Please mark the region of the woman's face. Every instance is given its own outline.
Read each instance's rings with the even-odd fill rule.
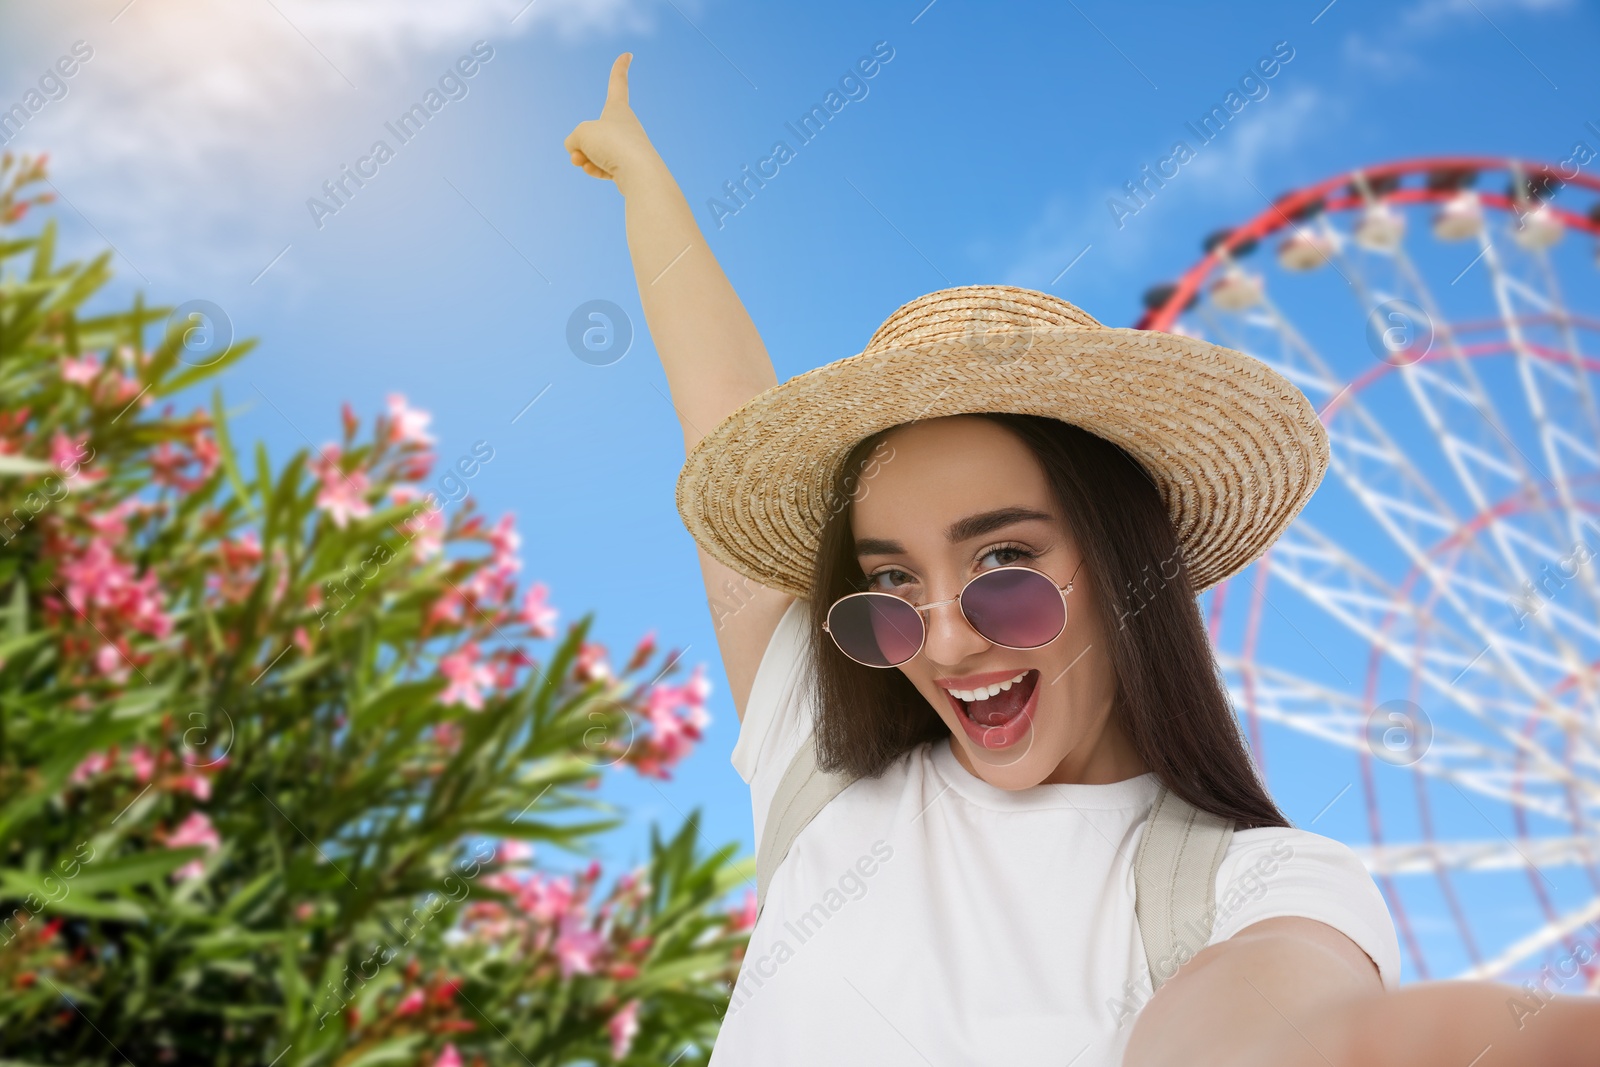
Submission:
[[[928,632],[920,653],[899,667],[950,728],[955,756],[969,772],[1000,788],[1020,789],[1046,782],[1112,782],[1146,771],[1110,713],[1116,682],[1101,631],[1093,583],[1040,464],[1026,445],[998,423],[975,416],[948,416],[899,427],[887,434],[890,458],[880,460],[850,506],[858,559],[870,590],[893,593],[919,605],[954,598],[973,575],[1002,566],[1019,565],[1042,571],[1063,587],[1072,579],[1065,629],[1052,643],[1021,652],[992,644],[970,626],[954,601],[921,613]],[[987,700],[964,701],[950,690],[968,693],[1027,673],[1025,678]]]

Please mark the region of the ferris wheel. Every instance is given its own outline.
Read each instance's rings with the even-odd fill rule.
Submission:
[[[1405,160],[1353,171],[1283,195],[1249,220],[1206,237],[1201,258],[1175,281],[1146,291],[1140,327],[1193,335],[1255,355],[1295,382],[1317,409],[1330,437],[1331,463],[1321,489],[1263,559],[1200,598],[1213,645],[1258,763],[1275,795],[1311,762],[1349,784],[1340,804],[1365,803],[1364,840],[1348,839],[1385,892],[1411,979],[1479,978],[1518,984],[1553,972],[1555,993],[1600,992],[1600,283],[1594,238],[1600,234],[1600,182],[1577,166],[1478,157]]]

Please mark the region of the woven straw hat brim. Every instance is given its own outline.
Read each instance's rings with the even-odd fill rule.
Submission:
[[[677,481],[676,504],[687,529],[710,556],[761,584],[806,599],[822,529],[831,512],[849,504],[831,497],[835,472],[858,441],[880,430],[911,421],[973,412],[1013,412],[1046,416],[1076,424],[1123,447],[1146,468],[1161,493],[1197,593],[1242,570],[1269,548],[1310,499],[1328,467],[1327,431],[1302,391],[1254,357],[1193,338],[1127,328],[1054,326],[1032,328],[1026,340],[986,347],[957,339],[864,352],[802,373],[751,398],[692,448]]]

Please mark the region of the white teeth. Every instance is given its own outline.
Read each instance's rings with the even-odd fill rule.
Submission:
[[[975,690],[967,690],[951,689],[950,692],[959,699],[968,703],[988,699],[1018,683],[1027,675],[1028,671],[1023,671],[1013,678]]]

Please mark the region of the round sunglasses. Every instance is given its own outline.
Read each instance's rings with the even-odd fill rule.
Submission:
[[[1016,565],[995,568],[972,577],[957,597],[918,606],[895,594],[873,591],[858,592],[841,597],[831,607],[822,626],[845,655],[866,666],[884,668],[899,666],[919,654],[927,636],[922,613],[942,604],[957,602],[968,624],[990,643],[1014,650],[1029,650],[1047,645],[1063,632],[1067,618],[1066,594],[1072,589],[1078,568],[1065,586],[1057,586],[1052,578],[1035,569]]]

